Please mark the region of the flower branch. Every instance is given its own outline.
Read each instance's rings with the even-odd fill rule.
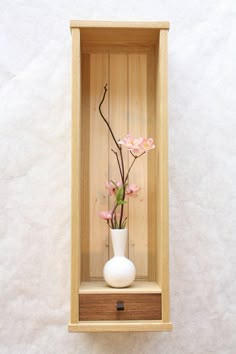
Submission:
[[[104,93],[101,101],[99,105],[99,111],[102,118],[107,126],[110,133],[113,139],[118,150],[118,152],[113,149],[110,150],[115,154],[119,170],[121,181],[114,182],[113,180],[106,182],[106,187],[108,190],[110,196],[115,196],[115,199],[113,207],[111,211],[103,211],[98,214],[102,219],[106,220],[109,227],[113,229],[116,228],[120,229],[125,228],[127,220],[127,216],[124,216],[124,209],[126,202],[127,204],[126,198],[135,197],[140,189],[136,184],[132,184],[128,185],[128,181],[130,172],[133,167],[136,160],[142,156],[147,152],[155,147],[154,143],[152,138],[147,139],[142,137],[138,138],[133,137],[131,134],[127,134],[123,139],[117,140],[113,131],[108,121],[103,114],[101,108],[106,96],[107,90],[107,83],[104,87]],[[125,167],[122,148],[122,146],[128,149],[129,153],[133,156],[133,160],[126,173],[125,172]],[[120,206],[120,214],[118,217],[117,211]]]
[[[146,153],[144,152],[138,156],[136,156],[131,152],[130,152],[131,154],[134,158],[131,165],[130,166],[128,170],[127,174],[125,178],[125,183],[127,182],[129,175],[130,172],[136,160],[140,157]]]

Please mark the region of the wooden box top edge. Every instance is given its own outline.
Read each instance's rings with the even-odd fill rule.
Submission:
[[[169,30],[170,26],[170,25],[168,21],[150,22],[149,21],[145,22],[135,22],[113,21],[97,21],[75,20],[71,20],[70,23],[70,27],[71,29],[76,28],[130,28],[157,29],[164,29]]]

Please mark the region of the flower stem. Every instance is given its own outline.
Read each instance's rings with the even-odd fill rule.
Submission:
[[[125,182],[127,182],[131,168],[132,168],[137,158],[135,155],[131,165],[130,166],[128,170],[127,174],[125,178]]]
[[[134,158],[131,165],[130,166],[127,173],[125,178],[124,181],[126,183],[128,179],[129,175],[130,172],[136,160],[137,159],[143,155],[145,154],[145,150],[143,153],[138,156],[135,155],[131,152],[130,151],[131,154]]]
[[[121,180],[122,178],[122,172],[120,163],[118,155],[118,153],[112,149],[111,150],[116,156],[117,161],[119,169],[120,174],[121,176]]]
[[[125,190],[126,192],[125,180],[124,163],[122,148],[120,147],[119,153],[120,151],[121,167],[121,171],[122,171],[121,176],[123,188],[122,202],[123,201],[125,200]],[[121,207],[121,211],[119,223],[119,227],[121,230],[122,226],[123,218],[124,208],[124,204],[122,204]]]
[[[114,222],[115,220],[114,215],[116,210],[118,206],[118,204],[117,202],[114,206],[114,207],[111,214],[111,223],[113,230],[115,227],[114,226]],[[114,221],[113,220],[114,217]]]

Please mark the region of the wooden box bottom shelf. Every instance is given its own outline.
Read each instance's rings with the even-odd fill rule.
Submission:
[[[79,317],[80,321],[102,321],[111,320],[109,321],[118,320],[161,320],[162,316],[161,311],[161,294],[79,294]]]

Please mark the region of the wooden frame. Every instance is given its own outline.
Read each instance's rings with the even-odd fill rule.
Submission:
[[[164,331],[171,330],[169,303],[168,190],[168,165],[167,80],[167,39],[169,26],[169,22],[105,22],[71,21],[72,43],[72,196],[71,245],[71,313],[69,327],[69,332],[120,331]],[[110,93],[103,109],[114,129],[120,133],[125,132],[129,124],[139,133],[145,131],[146,135],[154,137],[158,146],[155,152],[139,166],[139,170],[134,171],[133,178],[139,178],[143,183],[143,201],[136,207],[130,203],[128,211],[131,220],[142,218],[142,223],[138,224],[130,222],[130,238],[127,252],[136,264],[139,273],[136,281],[132,287],[125,289],[113,289],[106,286],[101,280],[101,266],[106,258],[112,254],[107,231],[101,221],[95,221],[94,216],[101,205],[93,205],[95,199],[102,204],[110,203],[105,197],[96,195],[103,176],[94,168],[98,152],[101,156],[103,149],[109,150],[111,143],[105,132],[102,122],[98,122],[97,109],[105,81],[109,81]],[[152,294],[160,298],[161,314],[159,319],[100,321],[80,320],[79,309],[79,298],[86,295],[93,295],[95,299],[100,299],[98,294],[130,298]],[[105,169],[108,174],[115,169],[108,154],[101,163],[101,170]],[[98,174],[98,182],[91,179],[94,174]],[[103,143],[100,147],[100,139]],[[100,238],[104,234],[104,239]]]

